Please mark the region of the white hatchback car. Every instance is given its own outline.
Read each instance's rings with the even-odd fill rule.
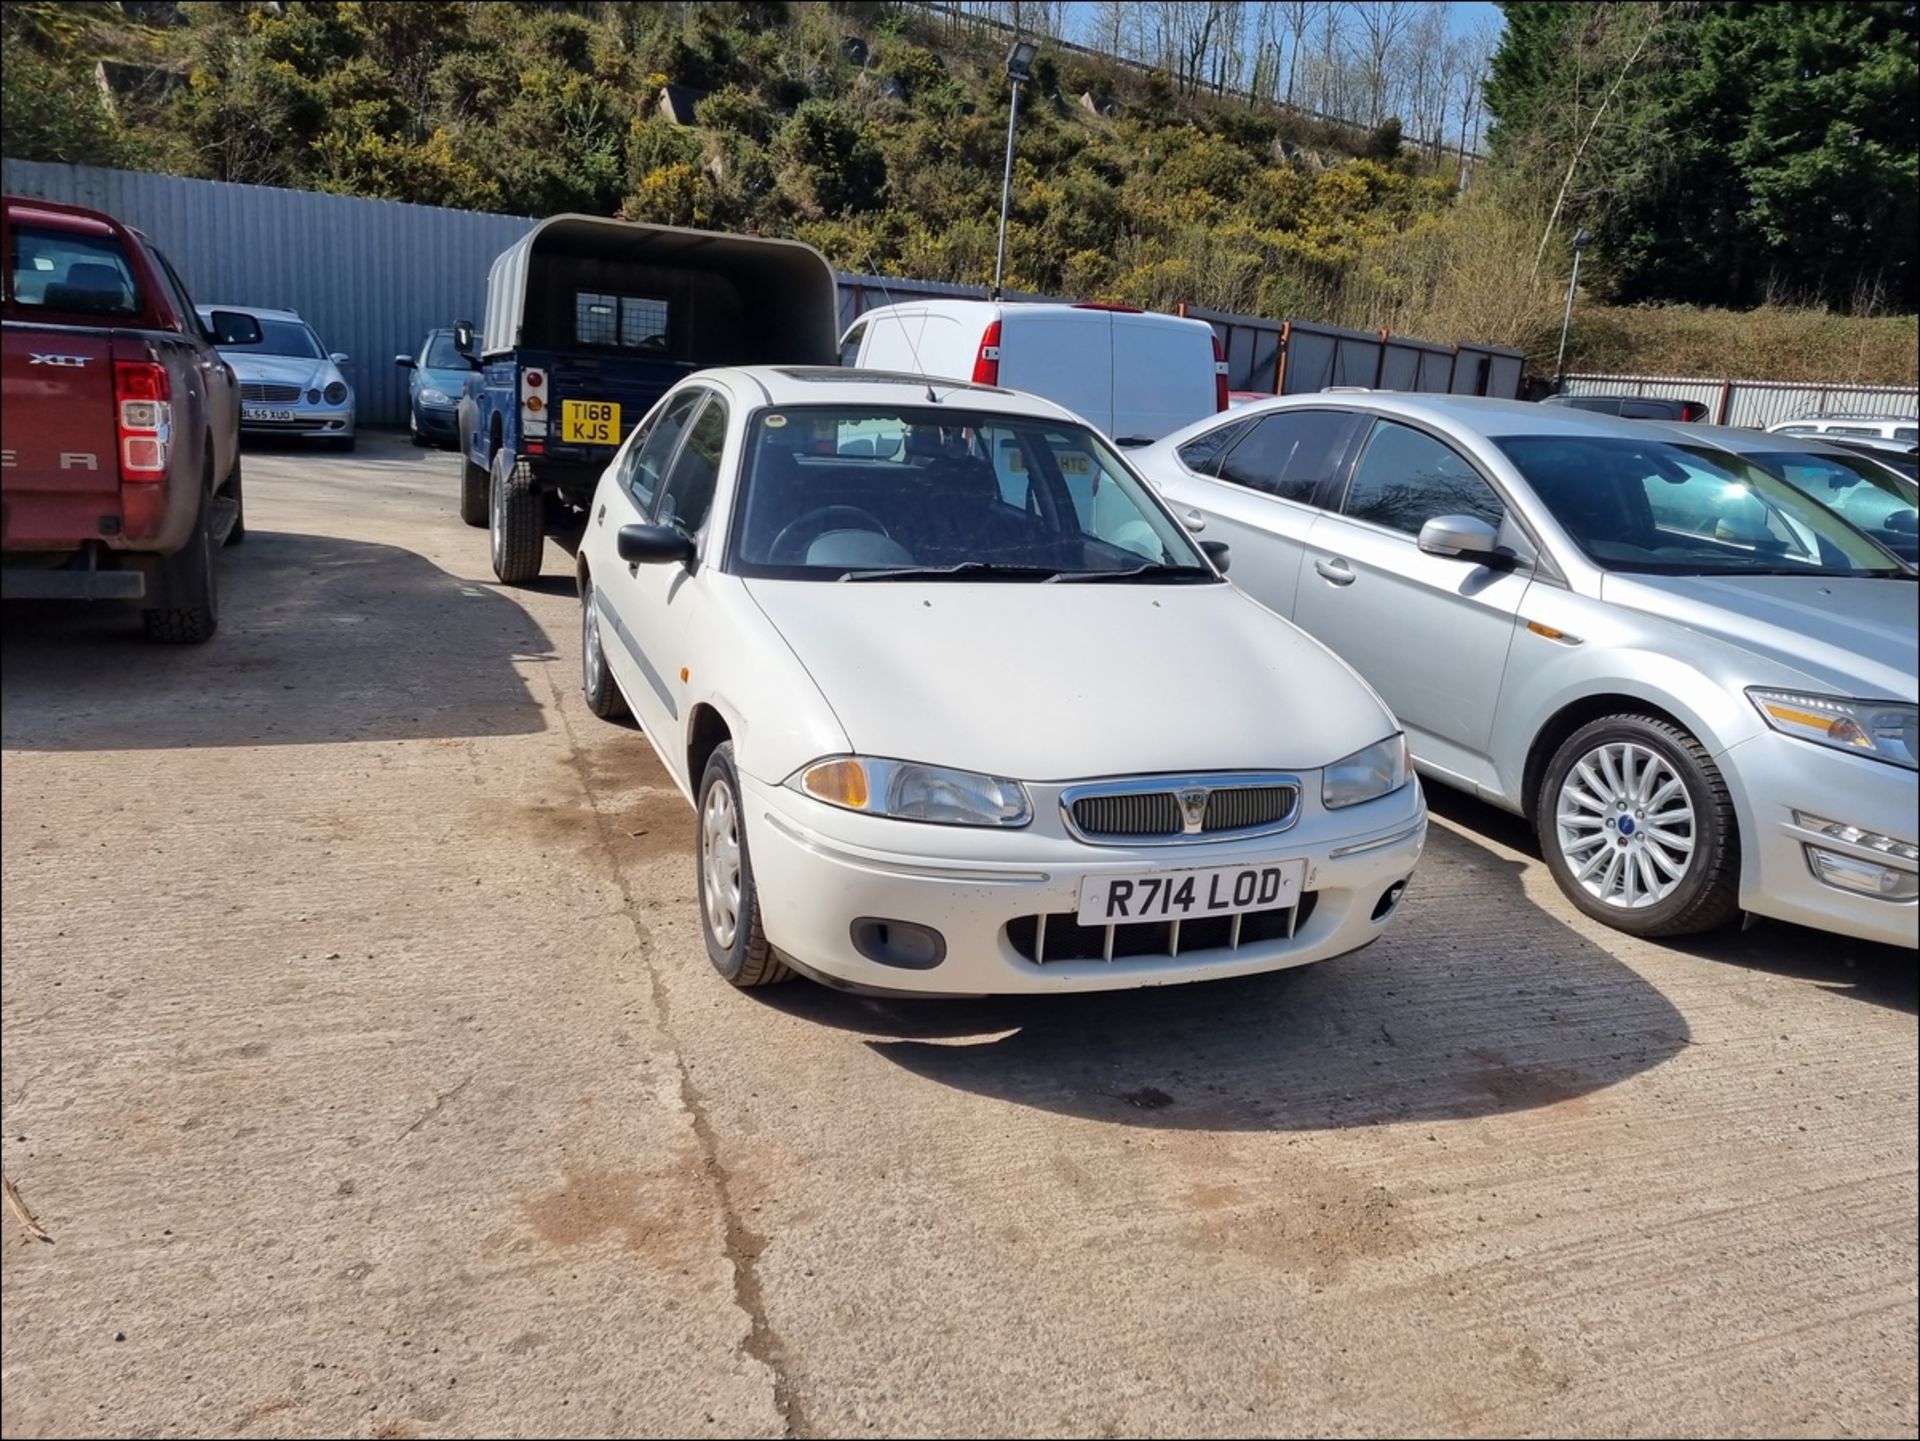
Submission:
[[[1395,913],[1424,841],[1427,817],[1398,726],[1376,694],[1329,651],[1222,580],[1219,569],[1107,442],[1054,403],[999,389],[867,371],[755,368],[702,371],[671,390],[625,443],[600,480],[579,554],[585,694],[602,717],[631,708],[675,782],[696,806],[698,889],[710,959],[731,983],[758,986],[796,970],[840,987],[976,995],[1108,989],[1250,973],[1317,961],[1367,945]]]

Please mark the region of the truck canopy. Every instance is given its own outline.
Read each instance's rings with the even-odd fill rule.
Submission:
[[[483,351],[489,357],[522,347],[569,351],[587,348],[710,366],[741,363],[827,365],[837,362],[837,286],[833,271],[821,254],[802,242],[727,234],[564,213],[543,221],[493,262],[489,276]]]

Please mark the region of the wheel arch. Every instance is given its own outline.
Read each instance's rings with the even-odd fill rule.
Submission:
[[[734,738],[733,728],[719,708],[711,702],[702,700],[688,714],[686,729],[686,755],[689,792],[697,796],[706,764],[713,753],[721,745]]]
[[[1522,811],[1529,823],[1537,826],[1537,804],[1539,785],[1552,758],[1567,739],[1586,724],[1610,715],[1629,714],[1650,716],[1680,728],[1711,747],[1711,737],[1702,735],[1696,724],[1672,708],[1631,693],[1614,691],[1597,693],[1568,702],[1550,716],[1535,734],[1524,764],[1521,795]]]

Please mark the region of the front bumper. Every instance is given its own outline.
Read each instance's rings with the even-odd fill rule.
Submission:
[[[414,426],[421,435],[438,440],[457,441],[458,430],[457,409],[453,407],[438,407],[416,404],[413,409]]]
[[[355,433],[355,410],[351,403],[339,407],[301,403],[293,406],[270,406],[266,408],[292,411],[292,418],[285,420],[249,419],[243,409],[240,429],[243,434],[255,436],[324,437],[345,438]]]
[[[1796,812],[1887,836],[1912,845],[1917,838],[1916,807],[1920,805],[1920,780],[1915,773],[1883,762],[1836,751],[1772,731],[1733,746],[1721,760],[1741,821],[1742,852],[1741,905],[1749,912],[1855,938],[1909,947],[1920,945],[1920,902],[1887,899],[1837,887],[1818,878],[1809,859],[1809,847],[1906,875],[1920,871],[1920,863],[1815,831],[1796,821]]]
[[[1377,937],[1398,911],[1397,899],[1375,916],[1388,892],[1409,878],[1424,844],[1427,816],[1417,781],[1388,797],[1332,815],[1319,810],[1316,796],[1294,828],[1271,837],[1193,846],[1091,846],[1042,825],[1007,832],[907,823],[838,811],[783,787],[741,777],[748,841],[765,933],[777,952],[817,978],[866,988],[940,995],[1067,993],[1173,984],[1300,966],[1358,949]],[[1082,878],[1096,873],[1226,866],[1297,858],[1308,862],[1303,900],[1292,932],[1227,946],[1217,934],[1203,947],[1090,959],[1030,959],[1037,917],[1047,915],[1055,938],[1072,922]],[[861,917],[907,922],[939,931],[945,958],[929,969],[907,969],[870,960],[854,947],[852,924]]]

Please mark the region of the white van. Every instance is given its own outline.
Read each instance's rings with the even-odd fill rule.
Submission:
[[[993,384],[1038,395],[1065,406],[1123,445],[1149,442],[1228,407],[1227,367],[1211,327],[1202,321],[1111,305],[921,300],[875,308],[862,314],[841,339],[841,363],[846,366]]]
[[[1874,438],[1912,443],[1920,439],[1920,421],[1907,417],[1823,412],[1768,425],[1765,429],[1770,433],[1847,437]]]

